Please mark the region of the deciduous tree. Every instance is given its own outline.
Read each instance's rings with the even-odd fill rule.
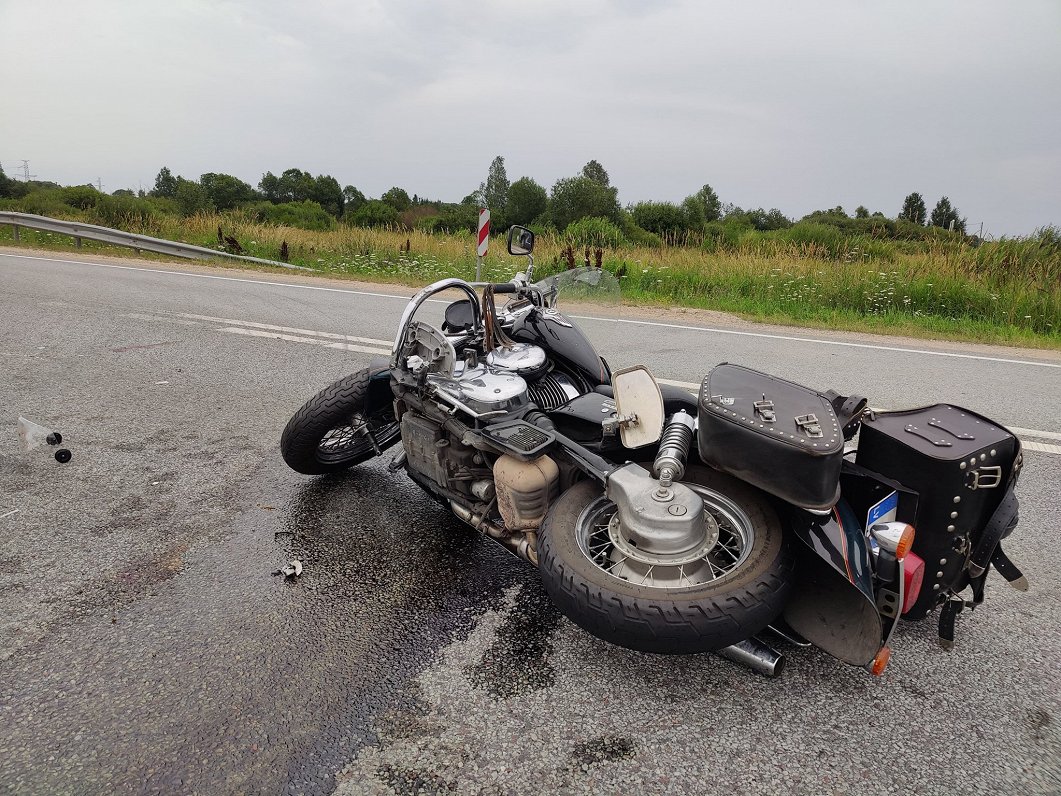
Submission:
[[[548,204],[547,192],[544,187],[528,177],[522,177],[509,186],[505,208],[505,215],[510,224],[526,225],[534,221],[546,211]]]
[[[603,217],[618,225],[620,219],[620,211],[616,188],[606,186],[597,180],[584,176],[559,179],[552,189],[549,208],[551,219],[558,229],[565,229],[571,222],[588,217]]]
[[[908,195],[904,200],[902,208],[898,216],[898,220],[903,220],[923,226],[926,222],[927,214],[925,202],[921,194],[915,192]]]
[[[155,180],[154,187],[150,192],[151,196],[163,198],[174,198],[178,187],[178,178],[173,176],[169,168],[163,165]]]
[[[964,233],[965,231],[965,219],[960,217],[958,209],[952,206],[948,197],[943,196],[937,203],[932,212],[930,218],[930,225],[949,229],[953,221],[955,230]]]

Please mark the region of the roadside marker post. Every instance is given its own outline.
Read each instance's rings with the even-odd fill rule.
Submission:
[[[481,275],[483,259],[486,255],[488,250],[488,245],[490,225],[490,213],[489,209],[484,208],[479,210],[478,231],[478,237],[476,269],[476,282],[481,281]]]

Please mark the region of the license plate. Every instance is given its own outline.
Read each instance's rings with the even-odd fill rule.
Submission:
[[[898,495],[897,491],[893,491],[871,507],[867,513],[867,520],[865,528],[868,530],[873,524],[880,522],[890,522],[895,520],[898,506]]]

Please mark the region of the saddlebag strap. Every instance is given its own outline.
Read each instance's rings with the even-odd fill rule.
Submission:
[[[867,404],[867,398],[858,395],[842,396],[834,390],[829,390],[822,395],[832,406],[843,432],[844,440],[850,440],[858,430],[863,412]]]
[[[1020,591],[1027,591],[1029,587],[1028,580],[1019,569],[1006,555],[999,544],[991,560],[991,564],[1007,581],[1012,587]]]
[[[967,566],[971,578],[977,578],[984,575],[1002,538],[1007,535],[1018,522],[1018,501],[1011,485],[982,532],[970,556]]]
[[[954,643],[955,623],[957,616],[965,606],[965,601],[959,597],[952,597],[946,601],[941,610],[939,624],[939,642],[942,648],[949,650],[953,648]]]

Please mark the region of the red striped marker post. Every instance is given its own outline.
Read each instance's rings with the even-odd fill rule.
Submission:
[[[477,262],[476,265],[476,281],[481,281],[482,262],[488,251],[488,245],[490,225],[490,210],[485,208],[479,210],[478,231]]]

